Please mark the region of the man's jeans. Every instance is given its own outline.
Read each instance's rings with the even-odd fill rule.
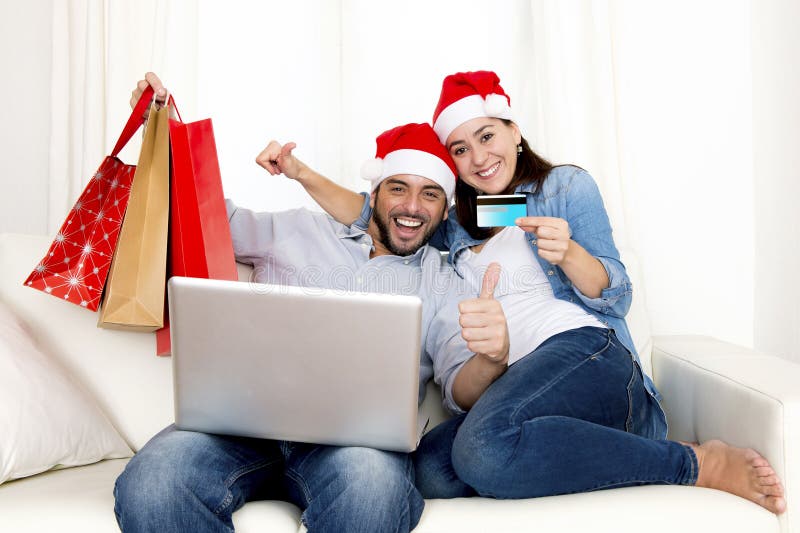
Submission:
[[[302,520],[310,532],[409,532],[419,521],[425,503],[413,483],[413,466],[409,455],[356,447],[338,447],[214,435],[178,430],[171,425],[150,440],[131,460],[115,484],[115,511],[120,528],[126,532],[212,532],[233,531],[232,514],[247,501],[261,499],[279,499],[292,502],[303,510]]]
[[[498,498],[524,498],[571,493],[642,484],[695,484],[697,474],[697,461],[694,453],[687,445],[660,439],[666,430],[662,412],[654,399],[645,390],[640,367],[610,329],[584,327],[559,334],[549,339],[533,352],[510,367],[507,372],[491,385],[468,413],[452,418],[435,428],[425,436],[414,456],[417,484],[424,498],[447,498],[476,495]]]

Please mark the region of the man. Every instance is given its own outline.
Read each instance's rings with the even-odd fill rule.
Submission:
[[[251,499],[286,499],[302,509],[302,520],[310,532],[409,531],[416,526],[425,503],[414,485],[413,468],[409,455],[357,447],[341,447],[207,434],[178,430],[172,425],[157,435],[138,452],[117,480],[115,491],[117,519],[122,531],[232,531],[232,513]],[[227,204],[236,260],[254,265],[257,282],[419,295],[423,299],[422,348],[420,367],[420,401],[433,371],[426,340],[436,311],[442,306],[452,270],[441,264],[439,252],[425,244],[447,214],[447,206],[454,189],[455,171],[452,161],[428,124],[410,124],[387,131],[377,138],[377,160],[373,162],[372,191],[368,202],[374,213],[366,226],[344,226],[321,214],[301,209],[278,213],[256,213]],[[272,173],[280,172],[294,178],[312,171],[291,155],[292,144],[283,147],[273,142],[258,159]],[[160,95],[163,89],[158,78],[151,74],[148,81]]]

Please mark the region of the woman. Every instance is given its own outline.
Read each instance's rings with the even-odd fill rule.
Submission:
[[[437,242],[450,251],[449,260],[480,297],[459,303],[463,342],[455,338],[453,353],[436,354],[435,379],[443,388],[446,406],[457,415],[425,435],[416,454],[417,485],[426,499],[478,495],[501,498],[524,498],[645,484],[693,484],[721,489],[745,497],[778,514],[785,510],[782,485],[767,461],[755,451],[735,448],[715,440],[700,445],[666,441],[666,421],[651,380],[642,373],[624,317],[631,303],[631,285],[612,238],[607,215],[594,179],[577,166],[553,166],[531,150],[511,116],[510,100],[493,72],[457,73],[445,78],[433,122],[434,130],[451,155],[459,172],[455,205]],[[298,179],[321,205],[343,223],[351,223],[363,202],[362,218],[370,214],[362,198],[313,173],[291,155],[293,145],[272,143],[259,155],[258,162],[270,172]],[[479,194],[524,194],[529,214],[508,228],[480,228],[476,222],[476,199]],[[502,264],[501,274],[492,263]]]
[[[537,275],[548,280],[546,295],[515,294],[513,285],[504,304],[509,323],[512,360],[533,347],[511,367],[477,353],[459,368],[450,393],[458,407],[470,410],[444,423],[426,435],[416,455],[417,483],[425,497],[451,497],[475,493],[503,498],[542,496],[640,484],[693,484],[721,489],[749,499],[778,514],[785,510],[782,485],[767,461],[754,451],[731,447],[717,440],[698,445],[666,441],[666,423],[651,380],[641,372],[624,318],[630,304],[631,286],[613,241],[607,216],[595,183],[584,170],[570,166],[554,167],[531,151],[511,116],[510,101],[493,72],[458,73],[446,78],[434,116],[434,129],[452,156],[459,172],[456,193],[455,217],[450,215],[445,240],[456,268],[461,274],[494,260],[506,264],[538,264]],[[518,219],[516,228],[478,228],[475,207],[478,194],[525,194],[529,216]]]

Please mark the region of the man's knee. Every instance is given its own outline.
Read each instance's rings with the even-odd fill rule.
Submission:
[[[304,514],[304,520],[311,531],[407,531],[416,526],[425,503],[413,483],[413,468],[409,455],[366,448],[352,447],[328,448],[325,453],[329,454],[322,463],[316,463],[318,470],[312,474],[324,480],[319,492]]]
[[[413,469],[410,458],[406,455],[368,448],[352,447],[344,447],[337,452],[336,464],[344,482],[347,486],[347,490],[360,493],[367,498],[372,498],[395,491],[404,496],[413,485]]]
[[[203,476],[198,474],[205,462],[197,458],[193,452],[201,448],[199,441],[205,437],[203,434],[165,430],[151,441],[131,459],[116,481],[114,489],[115,505],[115,512],[120,525],[133,522],[150,523],[151,519],[160,521],[172,512],[182,508],[182,502],[195,499],[195,491],[203,482]]]
[[[176,457],[162,456],[155,454],[140,453],[134,456],[117,479],[114,487],[115,505],[115,510],[118,516],[123,516],[128,512],[135,512],[138,517],[151,511],[156,512],[163,507],[169,507],[172,498],[178,498],[186,484],[184,477],[191,474],[180,466],[181,462]]]

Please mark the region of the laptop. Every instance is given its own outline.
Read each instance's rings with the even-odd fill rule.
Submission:
[[[417,296],[356,293],[325,289],[179,277],[172,277],[168,284],[176,427],[181,429],[221,434],[345,446],[362,446],[408,453],[416,448],[422,430],[418,417],[419,362],[422,303]]]

